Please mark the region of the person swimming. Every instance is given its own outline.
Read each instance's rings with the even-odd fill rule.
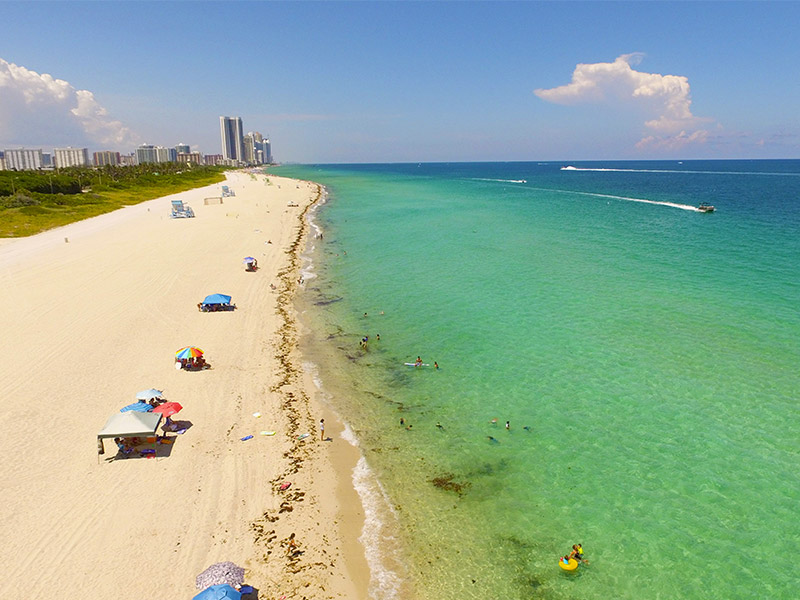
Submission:
[[[572,551],[569,556],[576,559],[579,562],[587,564],[589,563],[583,558],[584,554],[581,544],[577,544],[572,546]]]

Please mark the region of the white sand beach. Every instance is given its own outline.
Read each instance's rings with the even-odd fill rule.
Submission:
[[[70,598],[86,595],[126,599],[193,597],[196,575],[215,562],[230,560],[246,568],[246,582],[258,589],[258,598],[366,598],[369,573],[358,537],[364,520],[350,477],[358,452],[338,436],[342,427],[314,396],[317,392],[300,371],[291,301],[299,276],[297,255],[307,228],[302,214],[321,194],[315,184],[236,171],[225,182],[236,192],[222,203],[205,205],[202,199],[219,195],[219,184],[161,198],[27,238],[0,243],[0,317],[4,354],[0,367],[0,396],[2,400],[0,451],[6,462],[1,474],[0,562],[6,575],[0,582],[0,597]],[[166,399],[184,405],[174,418],[188,427],[171,445],[159,445],[157,458],[118,458],[114,440],[105,440],[105,454],[97,455],[96,437],[110,416],[134,401],[136,392],[150,388],[163,389]],[[174,369],[174,352],[189,344],[203,349],[211,370],[191,372]],[[196,306],[207,294],[231,294],[236,311],[201,313]],[[196,219],[170,219],[170,199],[181,198],[195,210]],[[244,272],[244,256],[258,259],[258,272]],[[330,442],[321,442],[317,424],[323,416]],[[287,553],[288,538],[295,533],[297,555]]]

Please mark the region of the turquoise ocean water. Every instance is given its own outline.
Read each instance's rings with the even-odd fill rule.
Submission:
[[[798,596],[800,524],[800,161],[676,161],[654,162],[281,166],[275,173],[324,183],[329,199],[312,216],[324,239],[311,239],[300,306],[311,332],[302,343],[328,401],[349,425],[364,456],[355,477],[367,505],[368,523],[363,537],[373,569],[372,593],[375,598],[705,598],[794,598]],[[591,562],[574,573],[562,572],[556,561],[579,541]],[[441,370],[403,366],[418,356]],[[693,210],[702,201],[716,205],[713,215]],[[371,338],[365,351],[358,344],[366,334]]]

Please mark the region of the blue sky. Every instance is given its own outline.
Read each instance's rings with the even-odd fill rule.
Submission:
[[[351,162],[704,158],[800,158],[800,44],[796,43],[800,4],[795,2],[485,2],[320,2],[1,3],[0,22],[6,23],[0,42],[0,147],[72,145],[129,152],[141,142],[172,146],[183,141],[205,153],[220,153],[218,116],[241,116],[246,129],[270,135],[276,159],[289,162]]]

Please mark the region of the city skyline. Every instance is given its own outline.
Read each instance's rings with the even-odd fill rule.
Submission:
[[[132,151],[147,140],[170,146],[180,140],[207,154],[220,147],[214,122],[222,115],[238,115],[251,129],[265,131],[281,148],[279,159],[286,162],[396,162],[498,160],[717,158],[800,158],[800,90],[790,75],[800,55],[792,31],[800,16],[800,3],[623,2],[325,3],[207,3],[200,12],[194,3],[137,4],[27,3],[0,3],[0,18],[15,24],[0,43],[0,147],[86,146],[93,150]],[[238,35],[227,37],[222,61],[216,28],[227,22],[237,23]],[[175,40],[190,44],[192,52],[181,51]],[[254,52],[252,39],[269,40]]]

